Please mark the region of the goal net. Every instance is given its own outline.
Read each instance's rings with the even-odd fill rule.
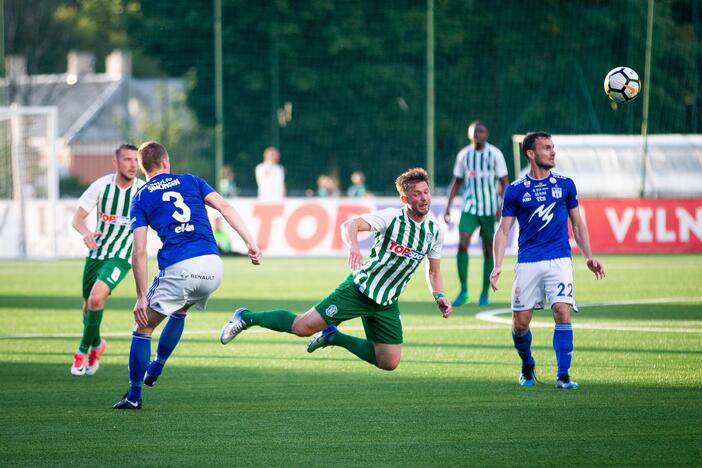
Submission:
[[[57,112],[55,107],[0,107],[0,236],[4,240],[0,245],[0,258],[53,258],[57,256],[57,215],[58,185],[57,134]]]

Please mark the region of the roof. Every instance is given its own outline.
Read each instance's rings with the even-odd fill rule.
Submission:
[[[7,80],[0,80],[0,90],[6,93],[10,101],[22,106],[55,106],[58,110],[58,134],[67,144],[118,142],[127,138],[126,116],[130,116],[131,126],[139,126],[139,109],[162,109],[164,100],[163,95],[183,94],[184,87],[182,79],[152,79],[126,78],[116,79],[105,74],[92,73],[80,77],[72,84],[67,74],[38,75],[18,77],[11,83]]]

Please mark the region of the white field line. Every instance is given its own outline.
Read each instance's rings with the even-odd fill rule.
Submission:
[[[581,329],[627,331],[644,332],[663,332],[686,333],[702,333],[702,328],[697,329],[693,328],[677,328],[645,326],[634,326],[623,323],[613,323],[599,324],[579,323],[574,325],[574,328]],[[701,301],[702,297],[679,297],[675,298],[660,298],[629,300],[613,301],[584,304],[578,304],[579,308],[620,305],[656,304],[695,301]],[[511,326],[512,321],[511,318],[498,317],[498,315],[511,313],[511,308],[502,308],[484,311],[477,314],[476,319],[492,323],[506,324]],[[529,326],[540,328],[553,328],[553,322],[546,322],[532,321]]]
[[[500,308],[483,311],[477,314],[475,318],[497,325],[430,325],[402,326],[405,331],[449,331],[472,330],[503,329],[506,325],[511,326],[511,318],[497,317],[503,314],[511,313],[511,308]],[[643,332],[666,332],[689,333],[702,333],[702,329],[686,328],[651,327],[633,326],[622,323],[610,323],[606,324],[575,324],[576,329],[588,329]],[[702,297],[682,297],[678,298],[660,298],[637,300],[628,300],[583,304],[578,305],[579,308],[602,306],[668,303],[692,301],[702,301]],[[0,335],[0,339],[65,338],[81,338],[82,334],[72,333],[64,333],[42,334],[32,333],[26,334]],[[188,335],[219,335],[219,330],[187,330],[184,332]],[[530,326],[541,328],[553,328],[553,322],[544,322],[532,321]],[[132,332],[100,333],[105,337],[130,337]],[[362,326],[343,326],[344,330],[355,331],[363,330]],[[267,329],[255,328],[247,331],[247,334],[267,332]],[[685,324],[698,324],[702,325],[702,322],[689,322]],[[154,336],[160,336],[157,331]]]

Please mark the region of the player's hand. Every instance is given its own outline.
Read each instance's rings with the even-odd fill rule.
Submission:
[[[349,267],[353,270],[358,270],[363,264],[363,256],[360,251],[359,247],[349,247],[348,258],[348,263]]]
[[[450,210],[447,209],[444,214],[443,217],[444,220],[446,224],[449,224],[451,220]]]
[[[495,214],[495,221],[498,222],[501,220],[501,211],[502,210],[498,209]]]
[[[490,284],[493,291],[497,291],[498,290],[497,285],[501,272],[501,267],[499,267],[495,266],[492,271],[490,275]]]
[[[448,318],[451,315],[452,311],[452,306],[450,302],[447,298],[443,297],[437,301],[437,304],[444,318]]]
[[[137,302],[135,306],[134,311],[135,322],[140,326],[148,326],[148,318],[147,311],[148,303],[146,297],[142,296],[137,298]]]
[[[93,250],[97,248],[96,239],[101,236],[101,231],[97,231],[88,233],[83,238],[84,244],[91,250]]]
[[[593,258],[587,258],[587,264],[588,268],[595,274],[597,280],[602,279],[606,276],[604,268],[600,262]]]
[[[262,253],[259,248],[256,244],[248,244],[247,247],[248,251],[247,253],[249,257],[252,264],[255,265],[260,265],[262,257]]]

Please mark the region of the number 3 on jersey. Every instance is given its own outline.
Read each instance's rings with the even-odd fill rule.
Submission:
[[[172,191],[168,191],[163,193],[162,200],[166,202],[173,200],[173,203],[177,209],[182,210],[181,212],[177,210],[173,212],[172,217],[177,221],[182,223],[186,223],[190,221],[191,215],[191,210],[184,201],[183,197],[180,193]]]

